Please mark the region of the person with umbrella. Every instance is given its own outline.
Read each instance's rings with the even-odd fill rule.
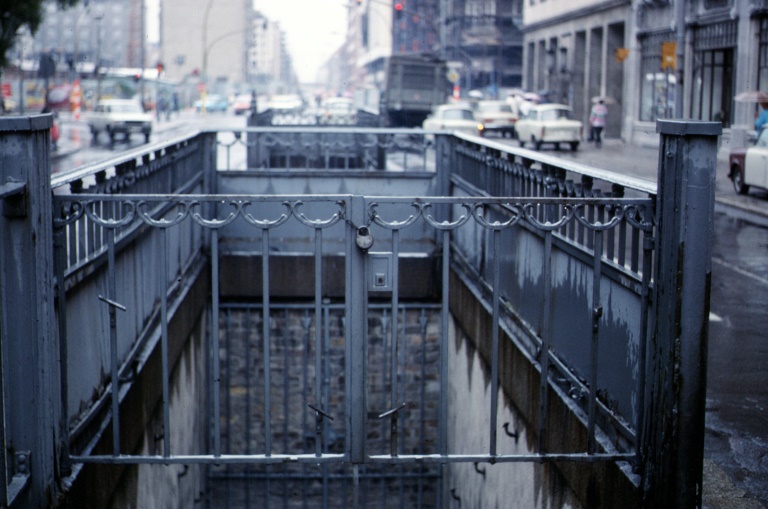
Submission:
[[[760,102],[760,109],[759,113],[756,118],[755,123],[755,128],[758,133],[762,128],[768,121],[768,102]]]
[[[591,110],[589,119],[591,128],[590,135],[590,139],[595,141],[595,146],[599,148],[601,146],[602,138],[602,132],[606,124],[606,120],[608,113],[607,107],[604,105],[605,101],[601,96]]]
[[[734,100],[738,102],[757,103],[759,104],[759,111],[755,118],[755,128],[758,133],[761,129],[768,121],[768,92],[753,90],[748,90],[735,95]]]

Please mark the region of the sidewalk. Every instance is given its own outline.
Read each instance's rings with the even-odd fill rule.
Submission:
[[[649,147],[630,145],[619,139],[608,139],[603,141],[603,148],[596,148],[593,143],[583,142],[576,153],[564,150],[551,153],[560,157],[603,169],[655,182],[658,177],[658,147]],[[749,195],[739,195],[734,191],[732,183],[728,176],[728,157],[729,153],[727,149],[721,149],[717,154],[716,188],[715,196],[716,206],[726,206],[744,213],[761,217],[768,220],[768,194],[757,190],[751,191]]]

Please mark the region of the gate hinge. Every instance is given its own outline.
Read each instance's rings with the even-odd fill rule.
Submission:
[[[27,213],[27,186],[25,182],[9,181],[4,184],[0,185],[0,197],[3,203],[3,210],[2,212],[5,217],[18,218],[26,217]]]
[[[14,470],[13,478],[7,488],[7,504],[10,507],[19,494],[26,488],[29,483],[31,475],[31,451],[19,451],[15,453]]]

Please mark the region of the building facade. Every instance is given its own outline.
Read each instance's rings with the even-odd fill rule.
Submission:
[[[60,10],[55,2],[46,3],[43,22],[35,35],[27,58],[35,58],[44,53],[51,54],[58,67],[67,66],[73,70],[92,71],[97,64],[103,67],[141,67],[142,51],[141,47],[142,29],[141,18],[142,0],[92,0],[85,5],[80,4],[73,8]]]
[[[639,144],[656,144],[655,121],[667,118],[685,118],[723,123],[722,148],[747,145],[758,107],[756,103],[735,101],[735,96],[745,90],[764,90],[768,85],[768,5],[765,1],[727,0],[668,1],[664,0],[617,1],[527,0],[524,9],[525,71],[524,86],[531,90],[547,90],[550,99],[572,105],[577,118],[587,122],[590,107],[596,97],[604,96],[608,99],[609,117],[606,135]]]
[[[355,79],[357,91],[374,91],[383,84],[385,61],[391,55],[428,54],[437,56],[447,61],[451,70],[452,79],[463,93],[479,88],[487,97],[498,97],[502,89],[520,86],[522,79],[522,3],[518,0],[462,0],[446,1],[428,0],[390,1],[362,0],[351,8],[350,23],[346,45],[348,53],[355,63]]]
[[[161,58],[165,65],[166,78],[176,81],[199,76],[208,83],[209,89],[222,92],[232,84],[247,83],[249,62],[248,50],[253,40],[253,15],[252,3],[248,0],[234,0],[226,2],[217,2],[213,0],[161,0],[160,17],[160,36]]]

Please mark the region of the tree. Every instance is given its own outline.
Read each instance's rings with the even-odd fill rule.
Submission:
[[[45,0],[0,0],[0,70],[7,65],[7,53],[15,45],[18,30],[23,27],[27,27],[31,33],[35,33],[43,20]],[[78,4],[80,0],[54,0],[60,8],[68,8]]]

